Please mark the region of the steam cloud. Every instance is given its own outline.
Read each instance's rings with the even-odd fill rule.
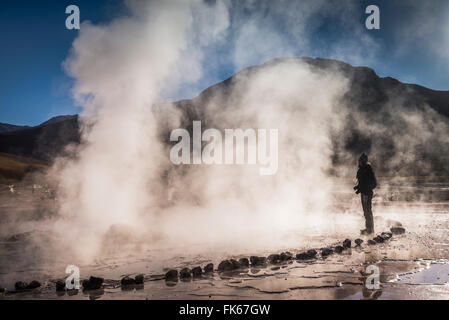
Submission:
[[[329,15],[343,23],[348,23],[342,10],[334,11],[327,1],[298,2],[270,5],[270,1],[256,3],[271,9],[268,18],[256,14],[245,20],[231,8],[250,9],[253,2],[154,1],[150,2],[127,1],[128,14],[105,25],[83,24],[65,65],[66,70],[76,80],[73,90],[74,97],[82,107],[82,144],[72,152],[77,156],[57,160],[52,172],[59,184],[58,192],[61,218],[54,224],[81,257],[92,258],[97,254],[113,228],[132,230],[127,233],[156,247],[162,243],[200,243],[252,249],[293,245],[285,242],[279,244],[279,234],[293,230],[303,237],[320,232],[350,232],[358,229],[352,218],[332,214],[332,193],[336,182],[329,172],[333,167],[333,154],[344,152],[343,147],[335,144],[335,133],[344,141],[348,115],[356,119],[361,131],[372,132],[379,130],[361,113],[353,113],[350,105],[344,103],[344,97],[349,88],[349,79],[338,68],[330,73],[319,72],[304,62],[291,60],[267,64],[262,68],[237,74],[230,92],[213,92],[203,102],[203,109],[195,112],[200,119],[186,119],[182,109],[171,103],[159,102],[210,77],[203,70],[228,38],[230,30],[235,33],[233,63],[239,69],[252,63],[264,62],[268,57],[297,55],[298,49],[288,45],[287,37],[298,39],[299,52],[309,52],[307,33],[318,26],[310,24],[311,18],[321,15]],[[190,120],[204,120],[205,128],[279,128],[279,172],[274,176],[258,176],[258,166],[175,166],[169,162],[169,146],[165,143],[169,136],[169,130],[188,125]],[[329,51],[329,55],[354,62],[366,61],[362,52],[365,47],[374,48],[370,37],[359,35],[357,47],[347,41],[335,44]],[[395,138],[395,146],[417,142],[408,134],[423,125],[423,113],[405,114],[398,112],[407,126]],[[274,26],[274,16],[285,16],[283,30]],[[431,131],[447,130],[446,123],[441,123],[439,129],[432,127]],[[347,164],[354,165],[352,155],[346,155]],[[266,29],[265,38],[260,38],[260,28]],[[401,154],[411,149],[399,148]],[[413,155],[406,155],[413,161]]]

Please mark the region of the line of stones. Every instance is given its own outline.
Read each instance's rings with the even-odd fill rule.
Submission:
[[[217,269],[219,273],[234,271],[239,269],[253,267],[263,267],[267,266],[267,263],[274,264],[284,263],[295,259],[290,252],[283,252],[279,254],[272,254],[267,257],[257,256],[252,256],[249,258],[231,259],[227,259],[220,262]],[[172,269],[167,272],[164,278],[168,281],[176,281],[179,279],[199,278],[204,274],[212,274],[214,271],[214,265],[211,262],[204,267],[204,271],[200,266],[195,267],[192,269],[186,267],[180,270]],[[350,239],[345,239],[342,244],[331,247],[327,247],[319,249],[320,252],[314,249],[296,254],[296,260],[301,261],[316,259],[320,253],[321,258],[325,258],[334,253],[339,254],[348,249],[351,248],[352,242]],[[368,245],[373,245],[387,241],[395,234],[401,234],[405,232],[405,229],[401,227],[392,227],[389,232],[384,232],[367,241]],[[355,239],[355,247],[360,247],[363,242],[363,239]]]
[[[257,256],[252,256],[249,258],[240,258],[239,260],[229,259],[221,261],[217,270],[219,272],[227,272],[237,270],[243,268],[267,266],[267,262],[271,264],[277,264],[294,260],[293,255],[289,252],[283,252],[279,254],[272,254],[267,257]],[[168,281],[177,281],[178,277],[182,279],[194,278],[198,278],[205,274],[212,274],[214,271],[214,265],[209,263],[202,269],[200,265],[192,269],[186,268],[181,269],[179,273],[176,269],[172,269],[167,272],[164,277]],[[394,235],[406,233],[404,227],[392,227],[389,232],[383,232],[372,239],[367,241],[368,245],[373,245],[387,241]],[[319,248],[321,257],[324,258],[335,253],[341,253],[351,247],[352,243],[350,239],[345,239],[342,244],[331,247]],[[90,278],[82,281],[82,286],[84,290],[96,290],[101,288],[104,282],[104,278],[91,276]],[[22,292],[33,290],[41,287],[41,282],[34,280],[28,283],[21,281],[15,282],[15,291],[10,293]],[[120,282],[122,287],[130,287],[144,284],[144,275],[140,274],[132,278],[126,275]],[[316,259],[318,255],[318,251],[314,249],[296,254],[296,260],[301,261]],[[56,283],[56,291],[60,292],[66,290],[66,283],[59,279]],[[363,242],[362,238],[354,240],[356,247],[360,247]],[[0,286],[0,294],[4,294],[6,290]]]

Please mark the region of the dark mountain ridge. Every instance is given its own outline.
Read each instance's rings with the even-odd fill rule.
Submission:
[[[0,133],[11,132],[23,130],[31,127],[28,126],[23,126],[15,125],[4,123],[0,123]]]
[[[24,128],[14,131],[0,133],[0,152],[37,159],[50,164],[54,157],[63,152],[65,146],[71,143],[80,143],[78,116],[76,115],[69,116],[57,117],[58,119],[53,118],[37,126]]]
[[[354,157],[361,152],[367,152],[373,155],[379,167],[386,172],[398,169],[399,164],[391,165],[391,160],[398,152],[392,137],[407,135],[409,130],[403,120],[394,115],[398,112],[420,112],[424,115],[430,114],[428,110],[434,110],[435,114],[429,115],[431,121],[449,121],[449,91],[437,91],[413,84],[407,84],[390,77],[380,77],[369,67],[354,67],[344,62],[328,59],[304,57],[306,58],[281,58],[271,60],[261,65],[249,67],[237,73],[231,77],[206,89],[193,99],[177,101],[173,104],[183,113],[182,125],[190,129],[193,120],[202,120],[205,124],[214,125],[213,119],[208,119],[205,107],[211,100],[219,97],[225,109],[227,103],[231,103],[237,88],[245,87],[245,80],[266,67],[284,63],[306,63],[315,72],[326,74],[328,72],[339,72],[349,80],[349,89],[345,94],[341,102],[355,112],[349,114],[343,127],[344,135],[333,141],[334,154],[332,159],[335,165],[348,162],[352,164]],[[0,152],[35,158],[50,163],[54,156],[61,153],[68,143],[80,143],[78,116],[62,116],[54,118],[35,127],[0,133]],[[430,170],[448,174],[446,166],[448,159],[446,155],[449,151],[446,144],[439,146],[440,151],[435,153],[435,147],[428,143],[417,143],[411,147],[417,155],[416,159],[430,163],[423,172],[404,163],[400,168],[405,175],[427,174]],[[383,134],[365,133],[361,126],[354,126],[356,113],[366,123],[377,124],[385,129]],[[171,128],[162,128],[161,138],[167,142]],[[441,131],[430,134],[432,141],[438,141]]]

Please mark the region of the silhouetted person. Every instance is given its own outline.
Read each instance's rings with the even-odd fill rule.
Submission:
[[[361,230],[361,234],[372,234],[374,231],[374,224],[372,210],[372,205],[373,189],[377,187],[377,181],[373,170],[371,166],[368,162],[368,156],[363,153],[360,157],[358,161],[358,167],[357,176],[358,184],[353,188],[356,190],[356,194],[361,194],[361,198],[362,206],[364,212],[366,227],[364,230]]]

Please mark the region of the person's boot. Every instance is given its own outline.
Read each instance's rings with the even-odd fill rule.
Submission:
[[[373,230],[365,229],[364,229],[360,231],[361,235],[371,235],[375,232]]]

